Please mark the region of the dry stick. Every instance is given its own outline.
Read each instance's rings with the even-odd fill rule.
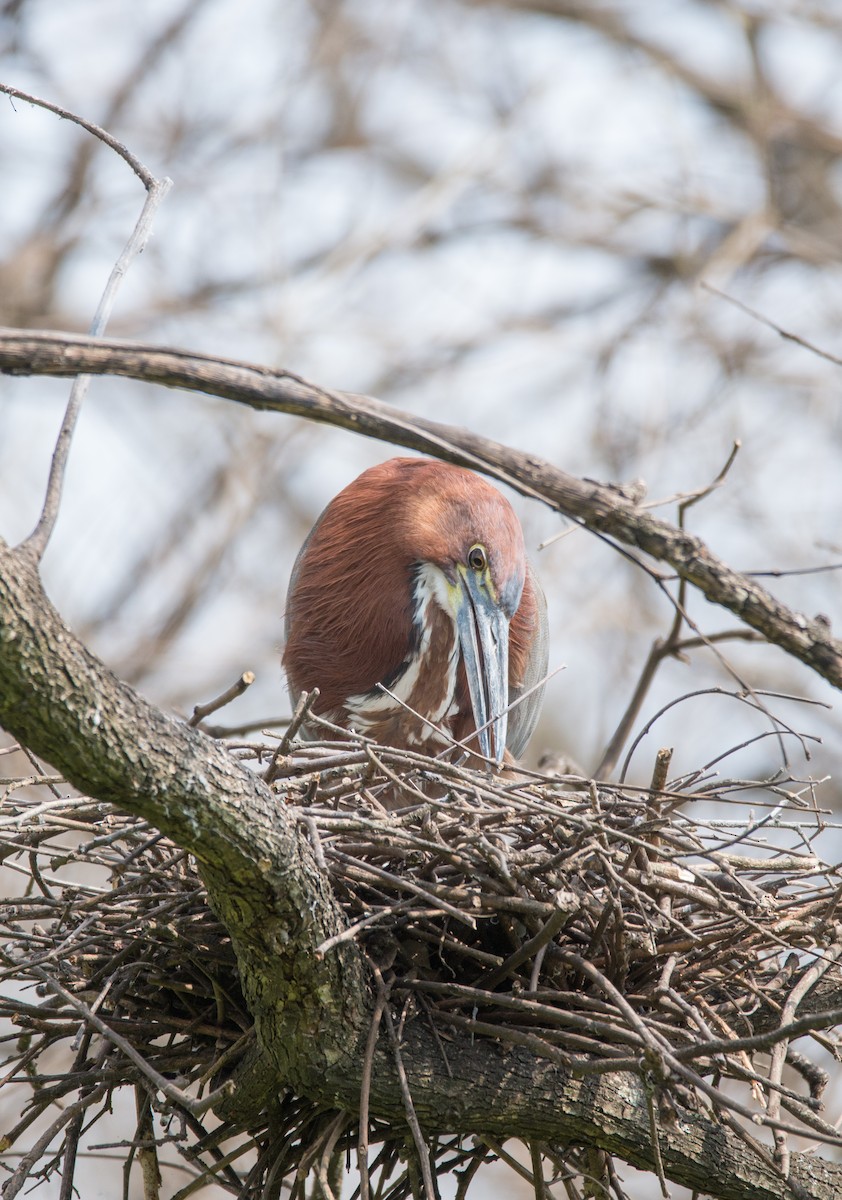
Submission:
[[[411,913],[411,901],[403,901],[365,917],[321,943],[314,952],[316,957],[323,958],[328,951],[345,942],[355,939],[357,933],[381,921],[393,918],[396,914]],[[429,909],[418,910],[418,916],[428,916]]]
[[[416,802],[426,803],[428,799],[426,794],[409,782],[409,778],[403,778],[393,771],[377,757],[372,746],[368,743],[365,748],[367,756],[372,765],[384,775],[397,788],[396,799],[398,794],[402,792]],[[372,787],[372,794],[381,794],[385,784],[381,784],[376,789]]]
[[[640,1035],[653,1055],[691,1085],[703,1091],[715,1104],[729,1107],[735,1112],[757,1124],[791,1133],[803,1135],[803,1129],[790,1123],[771,1118],[768,1113],[758,1114],[732,1097],[725,1095],[695,1072],[688,1070],[676,1057],[667,1043],[658,1035],[651,1030],[618,989],[596,968],[580,956],[569,951],[559,950],[559,956],[595,982],[614,1003],[630,1024]],[[829,1144],[842,1146],[842,1137],[825,1136],[822,1140]],[[842,946],[838,946],[837,955],[842,952]]]
[[[813,963],[787,996],[781,1015],[781,1025],[792,1022],[799,1004],[826,971],[842,954],[842,943],[838,942],[827,951],[822,959]],[[778,1086],[782,1083],[782,1075],[789,1043],[788,1039],[781,1039],[773,1046],[769,1071],[769,1081]],[[774,1159],[785,1179],[789,1176],[790,1155],[785,1131],[773,1128],[774,1146]],[[768,1117],[776,1121],[780,1111],[781,1099],[778,1090],[772,1090],[768,1103]]]
[[[823,349],[806,339],[780,326],[770,319],[748,305],[711,284],[706,281],[702,280],[699,286],[704,290],[724,300],[744,313],[773,331],[783,339],[794,343],[837,366],[842,366],[842,359]]]
[[[301,727],[313,710],[313,704],[318,700],[320,693],[317,687],[310,691],[302,691],[296,704],[293,716],[278,745],[279,754],[283,755],[288,754],[289,749]]]
[[[238,725],[210,725],[204,726],[203,731],[210,737],[214,739],[231,739],[254,733],[258,731],[274,729],[279,726],[286,726],[289,722],[289,718],[285,716],[271,716],[263,718],[251,720]]]
[[[8,95],[12,100],[17,99],[48,111],[79,126],[102,142],[125,160],[149,192],[158,181],[139,159],[130,152],[127,147],[102,128],[72,112],[55,104],[0,82],[0,92]]]
[[[263,779],[267,784],[271,784],[277,776],[280,770],[280,762],[288,753],[293,740],[310,713],[313,706],[320,696],[319,688],[315,688],[310,692],[302,692],[298,700],[291,720],[272,757]]]
[[[65,1133],[65,1143],[61,1171],[61,1184],[59,1196],[59,1200],[72,1200],[74,1189],[74,1179],[79,1140],[81,1135],[86,1111],[82,1109],[74,1116]]]
[[[362,1068],[359,1109],[358,1166],[360,1178],[360,1200],[370,1200],[370,1178],[368,1166],[369,1140],[369,1119],[370,1097],[374,1055],[381,1021],[387,1000],[385,989],[381,987],[378,990],[366,1045]]]
[[[669,768],[673,753],[673,748],[661,748],[656,755],[656,760],[650,787],[650,797],[653,817],[659,816],[658,807],[661,795],[666,785]]]
[[[395,1065],[398,1075],[406,1115],[418,1156],[425,1188],[426,1200],[436,1200],[436,1194],[429,1155],[416,1114],[400,1049],[400,1043],[388,1005],[388,994],[379,968],[374,964],[373,969],[378,986],[378,990],[384,997],[383,1015],[391,1043]]]
[[[656,822],[660,819],[663,808],[662,795],[666,785],[673,752],[673,748],[661,748],[657,753],[650,788],[650,797],[647,806],[647,817]],[[659,908],[669,920],[672,915],[672,900],[669,894],[662,894],[658,900]],[[652,833],[651,840],[652,854],[659,858],[658,850],[661,840],[656,831]],[[648,873],[652,871],[650,851],[642,849],[641,854],[645,861]]]
[[[705,1057],[747,1050],[768,1050],[782,1040],[791,1040],[802,1037],[806,1033],[816,1033],[821,1030],[828,1030],[842,1021],[842,1008],[830,1008],[818,1013],[812,1013],[781,1025],[777,1025],[764,1033],[753,1033],[746,1037],[711,1038],[708,1042],[702,1042],[687,1046],[682,1046],[672,1053],[684,1063],[690,1058]]]
[[[759,694],[752,685],[743,679],[732,666],[726,657],[715,648],[714,641],[705,637],[687,613],[686,596],[687,577],[682,576],[680,580],[678,596],[674,602],[675,608],[675,620],[667,642],[678,637],[682,622],[686,622],[708,646],[725,669],[755,701],[759,710],[765,713],[769,719],[779,744],[784,764],[788,761],[779,721],[762,702]],[[740,440],[736,439],[733,444],[731,452],[726,462],[716,479],[707,487],[686,498],[678,505],[678,528],[685,531],[685,512],[723,484],[741,446]],[[660,581],[659,586],[666,592],[666,581]],[[807,756],[802,737],[802,745]]]
[[[222,1154],[216,1147],[208,1148],[214,1162],[208,1166],[201,1157],[192,1153],[189,1147],[185,1146],[180,1152],[201,1172],[182,1188],[169,1196],[167,1200],[188,1200],[189,1197],[202,1190],[210,1183],[214,1183],[237,1195],[242,1195],[241,1185],[242,1181],[237,1175],[232,1166],[237,1160],[257,1147],[254,1139],[250,1139],[226,1154]],[[191,1125],[192,1132],[201,1139],[206,1132],[201,1126],[197,1129]],[[225,1183],[220,1181],[220,1176],[224,1177]]]
[[[686,605],[686,580],[682,577],[679,583],[679,591],[670,628],[665,639],[656,639],[652,646],[631,699],[594,773],[595,777],[602,779],[612,772],[617,763],[620,752],[628,738],[659,667],[665,658],[680,655],[682,648],[679,636],[683,624]],[[731,451],[723,467],[712,482],[683,499],[678,508],[678,528],[683,532],[685,528],[684,521],[686,510],[707,497],[723,484],[740,448],[740,441],[733,442]],[[704,635],[700,635],[703,644],[710,644]]]
[[[195,727],[208,716],[222,708],[243,694],[255,681],[255,674],[249,670],[242,673],[237,681],[217,697],[203,705],[194,706],[193,713],[187,723],[190,727]]]
[[[339,1112],[330,1127],[326,1136],[322,1153],[320,1157],[316,1172],[320,1188],[327,1200],[337,1200],[329,1181],[329,1173],[330,1165],[336,1144],[340,1137],[347,1127],[350,1121],[348,1114],[344,1110]]]
[[[363,875],[369,875],[380,881],[384,881],[399,889],[408,891],[421,897],[429,904],[432,909],[446,913],[473,930],[476,930],[476,922],[473,917],[405,877],[399,877],[371,863],[363,862],[332,847],[328,853],[335,860],[354,867]]]
[[[240,1056],[247,1045],[255,1040],[256,1036],[255,1028],[251,1027],[243,1034],[217,1058],[213,1060],[209,1067],[195,1081],[196,1086],[201,1088],[215,1076],[219,1074],[228,1063]]]
[[[819,740],[812,735],[801,734],[778,717],[774,717],[765,705],[760,705],[748,695],[717,686],[706,688],[696,689],[674,699],[662,706],[649,720],[637,734],[625,757],[620,774],[620,783],[625,784],[625,776],[635,752],[654,725],[666,712],[690,699],[705,695],[721,695],[738,701],[763,713],[781,727],[780,732],[788,733],[801,742],[806,750],[806,740]],[[746,692],[754,692],[754,689],[746,688]]]
[[[105,1023],[83,1002],[70,993],[38,966],[27,964],[27,971],[35,976],[124,1054],[153,1085],[173,1103],[184,1108],[194,1116],[200,1116],[231,1091],[227,1082],[202,1100],[195,1100],[158,1073],[129,1042]]]
[[[477,1145],[468,1163],[461,1173],[453,1172],[457,1179],[457,1188],[454,1200],[466,1200],[468,1190],[477,1172],[485,1163],[489,1156],[487,1150],[483,1150]]]
[[[3,1186],[3,1200],[13,1200],[27,1181],[32,1168],[41,1158],[58,1132],[81,1112],[82,1113],[109,1091],[110,1084],[105,1082],[98,1085],[91,1091],[64,1109],[56,1119],[24,1155],[14,1173]]]
[[[139,1144],[138,1155],[142,1175],[144,1200],[159,1200],[162,1180],[161,1175],[150,1099],[145,1089],[136,1084],[135,1089],[135,1099],[138,1122],[137,1124],[136,1139]]]
[[[667,1185],[660,1145],[660,1140],[657,1117],[655,1110],[653,1090],[644,1084],[649,1123],[650,1139],[656,1173],[664,1200],[669,1200],[670,1194]]]
[[[842,643],[831,635],[827,625],[788,608],[756,582],[717,559],[699,538],[656,517],[602,484],[577,479],[534,456],[526,455],[469,432],[406,414],[371,398],[319,388],[290,373],[178,350],[162,350],[141,344],[62,334],[8,330],[0,331],[0,370],[13,374],[73,375],[82,372],[117,375],[218,395],[257,409],[290,413],[433,454],[445,460],[482,471],[563,512],[601,537],[631,546],[667,563],[711,602],[726,607],[748,625],[820,674],[838,688],[842,688]]]
[[[543,1171],[543,1164],[541,1151],[538,1145],[533,1142],[529,1146],[532,1168],[533,1183],[535,1200],[548,1200],[548,1191]]]
[[[556,892],[553,898],[553,904],[556,910],[538,933],[524,943],[497,968],[477,980],[476,987],[491,990],[499,983],[549,944],[571,916],[578,908],[578,901],[568,892]]]
[[[495,1155],[534,1189],[535,1185],[534,1175],[504,1149],[503,1145],[490,1137],[484,1136],[478,1139],[492,1151]]]
[[[118,154],[131,168],[146,188],[147,194],[141,214],[129,239],[111,272],[90,327],[90,336],[99,336],[104,333],[114,305],[117,291],[131,263],[143,250],[149,237],[155,212],[173,184],[169,179],[158,180],[126,147],[103,129],[56,105],[0,83],[0,91],[12,97],[40,107],[78,125]],[[90,385],[90,375],[79,375],[74,381],[52,458],[46,493],[41,514],[35,528],[22,545],[37,563],[41,560],[57,520],[70,445],[82,402]]]
[[[601,1074],[619,1071],[636,1071],[639,1063],[639,1052],[633,1057],[610,1057],[602,1061],[582,1057],[578,1058],[542,1037],[510,1026],[497,1024],[443,1009],[434,1010],[436,1019],[463,1030],[472,1037],[476,1034],[481,1034],[501,1043],[522,1046],[539,1058],[548,1060],[576,1074]]]
[[[89,388],[91,375],[79,375],[74,382],[53,454],[42,513],[35,528],[20,548],[26,550],[38,563],[42,558],[57,519],[70,445],[82,402]],[[113,307],[116,292],[131,262],[143,249],[148,239],[156,210],[172,184],[168,178],[153,184],[148,193],[140,217],[130,238],[112,271],[91,326],[91,336],[99,336],[104,330]]]

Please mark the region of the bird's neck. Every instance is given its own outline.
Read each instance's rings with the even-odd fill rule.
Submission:
[[[448,606],[447,582],[443,573],[432,564],[424,563],[416,570],[413,593],[414,602],[412,646],[408,657],[388,683],[389,693],[377,689],[350,697],[344,702],[348,724],[381,743],[411,747],[439,749],[450,743],[446,734],[459,706],[457,692],[459,648],[456,626]]]

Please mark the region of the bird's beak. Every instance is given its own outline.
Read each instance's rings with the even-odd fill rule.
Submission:
[[[483,581],[483,576],[468,570],[459,570],[459,585],[456,590],[456,623],[468,684],[481,753],[495,762],[499,768],[502,763],[506,747],[507,725],[509,620]]]

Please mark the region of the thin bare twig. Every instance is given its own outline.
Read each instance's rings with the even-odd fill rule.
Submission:
[[[786,329],[743,302],[703,280],[699,284],[706,291],[724,300],[750,317],[773,331],[783,339],[794,343],[837,366],[842,366],[842,358],[822,349],[807,339]]]
[[[173,184],[169,178],[158,180],[125,145],[97,125],[55,104],[0,83],[0,92],[42,108],[78,125],[120,156],[131,168],[146,188],[147,194],[141,213],[130,237],[110,274],[89,330],[91,336],[101,336],[106,329],[121,282],[133,260],[142,252],[149,238],[155,213]],[[70,446],[82,403],[90,385],[91,377],[81,373],[74,382],[54,450],[42,512],[34,529],[21,546],[37,563],[41,560],[57,520],[66,467]]]
[[[190,727],[196,727],[208,716],[224,707],[243,694],[254,682],[255,678],[253,671],[244,671],[237,681],[217,697],[203,705],[194,706],[193,712],[187,723]]]
[[[714,642],[728,640],[732,635],[725,633],[710,638],[701,634],[696,638],[683,640],[680,636],[686,611],[686,579],[680,576],[678,597],[674,604],[674,613],[670,628],[665,638],[656,639],[649,652],[628,705],[594,773],[596,778],[605,779],[613,772],[621,752],[629,737],[659,668],[667,657],[681,658],[686,651],[701,645],[712,646]],[[678,528],[684,531],[686,511],[718,489],[724,482],[740,448],[740,441],[735,441],[724,465],[712,482],[691,494],[682,496],[678,508]],[[739,637],[743,631],[736,631],[734,636]]]
[[[360,1175],[360,1200],[370,1200],[370,1179],[368,1159],[369,1149],[369,1117],[371,1082],[374,1056],[380,1025],[387,1002],[385,987],[379,987],[378,989],[364,1056],[360,1093],[358,1151],[358,1167]]]
[[[437,1200],[428,1150],[418,1120],[401,1054],[400,1043],[388,1003],[388,994],[379,968],[373,968],[378,985],[384,996],[383,1015],[391,1044],[401,1089],[407,1123],[410,1128],[422,1175],[426,1200]]]
[[[63,1001],[77,1012],[82,1018],[122,1052],[145,1077],[173,1103],[197,1116],[209,1110],[225,1094],[231,1089],[226,1085],[201,1100],[196,1100],[171,1083],[152,1067],[130,1042],[110,1027],[79,999],[73,996],[41,967],[32,965],[28,969]]]

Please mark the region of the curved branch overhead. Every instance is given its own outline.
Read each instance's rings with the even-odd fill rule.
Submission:
[[[679,529],[625,498],[616,488],[572,476],[540,458],[519,452],[468,431],[405,413],[372,398],[322,388],[288,372],[180,350],[162,349],[139,343],[55,333],[40,333],[0,329],[0,372],[15,375],[73,376],[80,373],[123,376],[174,388],[205,392],[265,411],[284,412],[441,457],[448,461],[487,472],[525,495],[538,499],[598,534],[606,535],[669,565],[713,603],[723,607],[838,688],[842,688],[842,642],[833,637],[826,619],[812,619],[786,606],[755,581],[719,560],[700,538]]]

